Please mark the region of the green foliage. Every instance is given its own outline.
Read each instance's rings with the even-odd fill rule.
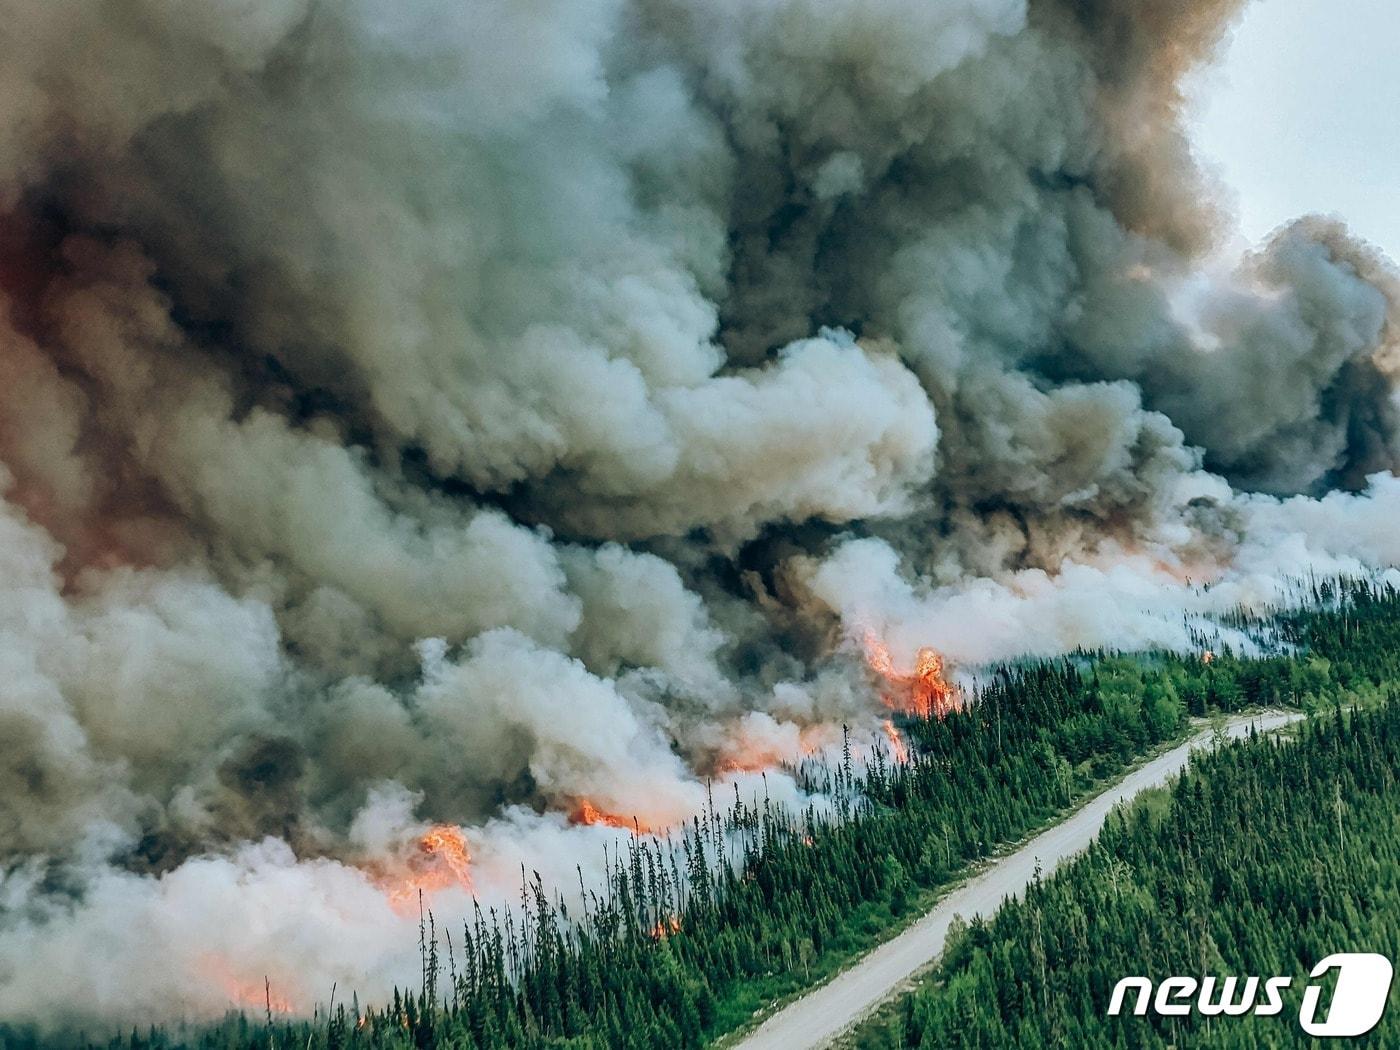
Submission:
[[[857,1034],[853,1044],[862,1047],[1244,1047],[1309,1045],[1296,1020],[1303,982],[1295,979],[1280,1017],[1106,1016],[1116,980],[1128,975],[1306,975],[1320,958],[1335,951],[1393,951],[1400,938],[1400,701],[1393,692],[1400,638],[1400,604],[1393,593],[1363,588],[1328,596],[1332,609],[1293,614],[1279,624],[1293,643],[1311,650],[1294,661],[1222,662],[1243,696],[1259,690],[1298,691],[1325,709],[1305,724],[1295,743],[1255,735],[1199,757],[1168,792],[1153,791],[1110,819],[1092,849],[994,915],[954,932],[939,968],[920,987]],[[1366,1040],[1369,1045],[1400,1046],[1400,1023],[1392,1015]],[[1343,712],[1338,700],[1344,695],[1378,702]]]
[[[903,723],[913,760],[897,765],[881,752],[859,765],[848,756],[834,768],[809,762],[794,771],[804,787],[835,800],[832,808],[794,813],[766,801],[712,805],[666,843],[639,837],[611,859],[609,884],[576,914],[536,878],[523,884],[520,910],[481,913],[450,938],[425,928],[421,987],[373,1008],[341,1004],[308,1021],[262,1024],[235,1015],[213,1026],[160,1029],[93,1045],[115,1050],[200,1050],[504,1048],[695,1048],[744,1023],[756,1008],[821,978],[995,848],[1021,839],[1152,747],[1183,734],[1189,714],[1266,703],[1326,705],[1341,695],[1378,695],[1400,650],[1400,601],[1393,592],[1355,587],[1313,594],[1322,611],[1271,620],[1239,617],[1238,627],[1304,654],[1245,660],[1236,655],[1126,657],[1089,654],[997,670],[964,710],[941,719]],[[1111,906],[1146,915],[1157,905],[1138,870],[1147,855],[1133,854],[1110,870],[1114,897],[1065,902],[1065,910],[1024,919],[1041,934],[1024,945],[1001,927],[977,922],[952,938],[939,987],[912,998],[896,1040],[903,1045],[940,1045],[950,1030],[969,1045],[1073,1045],[1092,1029],[1059,996],[1097,991],[1087,956],[1102,927],[1094,909]],[[1169,826],[1159,803],[1114,830],[1122,842]],[[1216,796],[1193,772],[1193,834],[1216,835],[1202,816]],[[0,1050],[30,1050],[43,1042],[34,1033],[0,1028]],[[1221,880],[1220,891],[1251,885],[1253,856],[1234,855],[1239,870]],[[1053,1005],[1045,1024],[1028,1021],[1027,1003]],[[1043,909],[1054,880],[1036,888],[1027,900]],[[1149,938],[1162,932],[1145,921],[1132,929]],[[1356,652],[1359,646],[1387,647],[1384,656]],[[1205,837],[1179,847],[1194,856]],[[1109,864],[1103,845],[1091,863]],[[1189,945],[1206,944],[1191,926]]]

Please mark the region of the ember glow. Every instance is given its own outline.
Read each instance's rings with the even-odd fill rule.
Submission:
[[[268,977],[251,977],[238,973],[226,958],[210,954],[199,961],[199,968],[209,980],[220,988],[231,1006],[251,1014],[266,1012],[282,1015],[288,1015],[294,1013],[294,1005],[290,999],[275,988]]]
[[[923,647],[918,650],[912,672],[902,672],[896,669],[889,647],[870,631],[864,635],[864,647],[868,666],[884,681],[881,698],[886,706],[898,712],[920,718],[942,718],[961,707],[961,700],[956,688],[944,678],[945,668],[943,657],[933,648]]]
[[[828,723],[784,726],[776,733],[755,732],[742,722],[730,732],[713,763],[713,772],[719,775],[770,771],[819,754],[841,742],[840,726]],[[769,720],[765,721],[770,728],[776,724]]]

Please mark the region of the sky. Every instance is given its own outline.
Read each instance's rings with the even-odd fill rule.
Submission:
[[[1400,4],[1393,0],[1256,0],[1242,18],[1219,66],[1204,73],[1194,85],[1194,139],[1199,156],[1215,169],[1235,199],[1242,235],[1255,243],[1281,224],[1304,213],[1339,214],[1360,234],[1400,261],[1400,60],[1395,46],[1400,37]]]

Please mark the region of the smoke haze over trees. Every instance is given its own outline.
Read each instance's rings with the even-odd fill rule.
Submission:
[[[378,882],[431,823],[467,825],[477,892],[509,896],[524,862],[558,886],[603,876],[599,847],[620,832],[575,819],[585,808],[659,828],[703,809],[708,777],[751,794],[781,759],[839,746],[843,722],[868,746],[888,713],[858,651],[868,634],[885,640],[904,672],[925,644],[962,666],[1096,646],[1190,648],[1215,614],[1279,599],[1293,573],[1384,570],[1400,561],[1395,273],[1389,263],[1336,224],[1303,218],[1236,265],[1210,251],[1227,224],[1181,130],[1179,79],[1214,51],[1238,6],[1215,0],[692,3],[640,0],[266,2],[111,0],[76,5],[0,0],[0,1016],[82,998],[100,1016],[208,1012],[273,967],[377,989],[416,965]],[[93,942],[122,964],[110,984],[83,951],[53,951],[38,990],[7,992],[35,945]],[[801,801],[798,783],[776,769],[767,781],[778,800]]]

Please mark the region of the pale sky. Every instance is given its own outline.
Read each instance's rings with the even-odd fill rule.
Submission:
[[[1202,75],[1194,85],[1194,141],[1200,157],[1219,172],[1234,197],[1245,239],[1255,243],[1283,222],[1311,211],[1341,215],[1359,235],[1383,247],[1394,260],[1400,255],[1400,0],[1253,0],[1228,45],[1221,66]]]

